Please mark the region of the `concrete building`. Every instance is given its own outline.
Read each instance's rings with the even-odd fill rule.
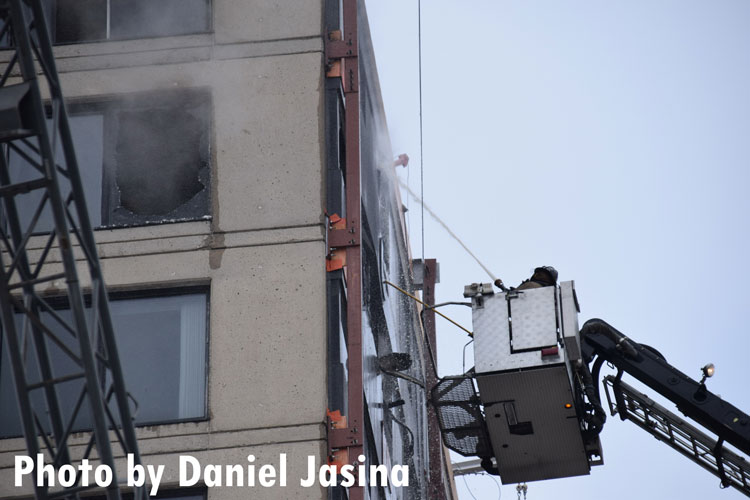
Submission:
[[[300,486],[298,478],[306,477],[308,456],[319,466],[331,460],[352,463],[362,448],[368,465],[409,465],[411,474],[409,487],[367,487],[359,498],[452,498],[454,494],[442,451],[429,444],[426,390],[398,376],[399,372],[423,382],[431,366],[417,304],[383,283],[386,279],[410,291],[415,289],[406,233],[363,2],[359,6],[358,52],[340,52],[351,32],[354,2],[306,1],[164,0],[156,7],[146,0],[57,0],[48,11],[60,73],[105,276],[128,387],[138,405],[135,418],[143,462],[166,465],[159,495],[189,498],[346,498],[342,487]],[[248,454],[259,464],[279,466],[280,454],[286,454],[289,481],[287,487],[206,487],[202,481],[192,489],[178,489],[178,455],[190,455],[205,464],[248,464]],[[30,497],[30,482],[20,489],[13,486],[14,456],[26,453],[6,358],[0,358],[0,499]],[[359,442],[344,444],[331,438],[335,427],[352,428],[352,421],[327,420],[328,410],[352,416],[360,406]],[[50,303],[64,316],[66,308],[62,284],[48,288]],[[81,454],[87,440],[85,412],[73,425],[80,430],[73,453]],[[65,407],[72,406],[77,386],[75,381],[59,395]],[[360,230],[349,243],[335,231],[355,225]],[[9,155],[10,168],[23,169],[23,157]],[[361,198],[362,218],[357,216],[351,200]],[[351,116],[358,117],[359,133],[352,135]],[[52,222],[48,213],[40,221],[40,229]]]

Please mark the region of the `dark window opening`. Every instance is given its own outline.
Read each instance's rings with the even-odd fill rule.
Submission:
[[[54,43],[61,44],[95,41],[173,36],[209,32],[210,28],[210,17],[211,5],[209,0],[50,0],[52,13],[47,19],[54,20],[51,27]]]
[[[54,18],[47,18],[49,23],[54,19],[54,42],[63,44],[84,41],[103,40],[107,39],[107,0],[55,0],[54,5]]]
[[[111,38],[132,38],[170,36],[192,33],[206,32],[209,28],[209,2],[205,0],[110,0],[111,16],[110,14]]]
[[[179,124],[185,128],[184,141],[174,137],[164,143],[152,140],[163,130],[178,122],[181,117],[181,110],[169,109],[150,113],[124,112],[120,114],[120,122],[121,132],[118,136],[115,150],[116,170],[116,182],[120,192],[120,207],[138,215],[164,215],[176,209],[206,187],[199,180],[200,164],[190,160],[200,156],[199,144],[201,131],[200,124],[194,117],[187,117],[190,122]],[[133,148],[132,144],[142,144],[137,148]],[[157,170],[151,167],[158,164]]]
[[[157,294],[147,292],[113,295],[110,305],[117,343],[127,388],[139,405],[134,416],[136,425],[145,425],[202,419],[206,417],[206,377],[208,314],[208,295],[206,291],[190,290],[179,290]],[[22,431],[8,352],[3,349],[0,365],[0,438],[20,436]],[[84,385],[84,380],[76,379],[57,384],[57,391],[64,418],[69,420],[74,405]],[[46,343],[54,376],[61,377],[79,372],[80,368],[53,342],[47,339]],[[65,333],[60,325],[45,311],[40,316],[43,323],[57,333],[76,352],[75,339]],[[47,428],[45,400],[39,390],[32,393],[32,406]],[[92,425],[87,404],[78,414],[73,427],[76,431],[90,429]],[[33,347],[29,345],[27,376],[41,378]],[[69,321],[71,314],[64,299],[49,299],[57,314]],[[16,327],[21,328],[24,317],[19,313],[16,318]]]
[[[93,227],[117,227],[204,219],[210,216],[209,192],[210,122],[211,106],[208,92],[192,90],[174,93],[158,92],[94,101],[73,102],[68,105],[71,130],[90,219]],[[10,149],[8,156],[11,180],[15,182],[31,180],[41,175],[26,160],[22,153],[31,154],[31,149],[21,144],[21,153]],[[39,190],[15,197],[23,229],[28,226],[42,195]],[[34,233],[48,232],[54,227],[51,209],[47,203],[35,228]],[[63,176],[58,176],[63,194],[67,196],[71,186]],[[58,140],[56,160],[64,166],[62,148]]]
[[[338,78],[326,78],[326,145],[327,153],[326,158],[327,162],[326,209],[329,215],[338,214],[341,218],[346,218],[345,153],[345,110],[343,104],[343,90]]]
[[[110,218],[107,223],[114,226],[196,219],[209,216],[209,121],[210,107],[207,95],[190,94],[149,98],[128,106],[115,106],[111,117],[112,125],[110,150],[104,162],[106,175],[111,186],[107,188]]]
[[[347,364],[348,356],[346,340],[347,305],[344,278],[342,269],[327,273],[327,280],[328,357],[328,394],[329,406],[331,410],[339,410],[345,415],[348,411],[347,391],[348,385],[348,375]]]

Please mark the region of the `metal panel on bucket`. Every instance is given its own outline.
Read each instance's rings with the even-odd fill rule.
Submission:
[[[478,376],[477,381],[481,400],[485,409],[486,420],[502,483],[507,484],[589,474],[589,462],[584,448],[567,370],[564,364],[530,370]]]
[[[554,286],[520,291],[517,296],[508,298],[510,303],[512,350],[517,351],[540,349],[544,347],[553,346],[557,343],[557,325],[555,296],[556,290]]]

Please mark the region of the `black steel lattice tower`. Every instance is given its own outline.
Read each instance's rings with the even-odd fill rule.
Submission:
[[[13,375],[21,422],[29,457],[43,452],[56,469],[65,464],[76,465],[82,458],[95,458],[112,469],[114,479],[106,491],[107,500],[118,500],[121,496],[109,433],[112,429],[124,453],[133,453],[137,464],[140,460],[133,421],[116,346],[107,296],[85,200],[67,116],[41,0],[0,0],[0,42],[11,55],[0,79],[0,250],[0,315],[5,346]],[[82,487],[80,475],[72,488],[35,487],[36,499],[73,498],[96,486]],[[82,419],[91,431],[87,446],[72,446],[70,434],[80,429]],[[66,311],[54,306],[60,302],[49,293],[59,288],[58,295],[65,293]],[[36,205],[33,214],[18,207],[29,207],[29,199]],[[145,487],[135,490],[136,499],[145,496]],[[60,370],[61,365],[74,369]],[[70,399],[72,387],[76,396]]]

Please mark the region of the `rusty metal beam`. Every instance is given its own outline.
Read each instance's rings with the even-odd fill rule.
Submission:
[[[362,270],[361,245],[346,246],[347,315],[348,390],[348,424],[357,445],[349,447],[349,459],[358,463],[358,457],[364,454],[364,404],[363,381],[362,320]],[[361,242],[361,191],[360,158],[359,60],[356,51],[354,55],[345,58],[343,78],[344,84],[345,106],[346,187],[345,191],[347,211],[347,229],[357,240]],[[343,40],[356,48],[357,32],[357,0],[343,0]],[[352,487],[349,491],[349,500],[364,500],[364,487]]]
[[[436,415],[434,411],[428,411],[428,418],[429,480],[428,487],[430,500],[446,500],[445,488],[443,474],[443,448],[441,434]],[[426,259],[424,263],[423,294],[423,301],[428,304],[435,304],[435,287],[437,279],[437,263],[435,259]],[[433,350],[431,355],[437,363],[437,354],[435,312],[431,307],[424,311],[424,320],[425,334],[428,340],[428,348]],[[426,370],[426,380],[429,394],[437,383],[435,371],[430,367]]]
[[[346,332],[348,383],[347,389],[348,405],[346,429],[329,429],[328,443],[329,457],[337,456],[337,450],[346,449],[349,464],[359,465],[358,457],[364,454],[364,413],[362,330],[362,282],[361,225],[360,134],[359,71],[357,15],[358,11],[357,0],[342,0],[343,16],[343,25],[340,33],[327,37],[326,44],[327,66],[341,68],[334,72],[329,72],[329,77],[341,77],[344,92],[345,183],[346,229],[329,230],[328,237],[329,247],[345,248],[345,272],[347,295],[347,317]],[[349,500],[364,500],[364,487],[354,486],[349,489]]]

